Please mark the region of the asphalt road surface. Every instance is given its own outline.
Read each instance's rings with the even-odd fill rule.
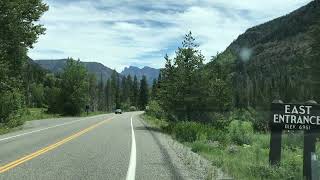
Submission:
[[[27,122],[22,130],[0,136],[0,179],[11,180],[57,180],[61,179],[72,180],[93,179],[106,180],[128,179],[126,180],[141,179],[149,180],[158,179],[183,179],[181,174],[174,170],[172,163],[167,158],[166,152],[158,141],[152,134],[149,129],[145,127],[139,116],[143,112],[132,112],[119,115],[111,114],[107,114],[83,118],[65,118],[45,120],[31,121]]]

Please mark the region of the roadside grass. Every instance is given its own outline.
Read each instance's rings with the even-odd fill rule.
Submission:
[[[96,111],[94,112],[90,112],[89,111],[88,116],[86,112],[82,112],[80,115],[80,117],[86,117],[98,115],[102,114],[111,113],[109,112],[100,111]]]
[[[38,120],[42,120],[54,118],[59,118],[66,117],[59,114],[51,114],[47,113],[47,109],[45,108],[30,108],[26,109],[21,117],[18,117],[11,120],[9,124],[1,124],[0,122],[0,135],[3,134],[4,134],[18,130],[20,130],[22,129],[22,125],[27,121]],[[108,113],[108,112],[97,111],[95,112],[89,112],[88,116],[87,113],[81,113],[79,117],[85,117],[94,116],[96,115]]]
[[[21,119],[25,121],[38,120],[48,119],[53,118],[66,117],[68,116],[63,116],[59,114],[53,114],[47,113],[47,109],[45,108],[28,108],[26,113],[25,114]],[[98,115],[107,113],[109,112],[98,111],[94,111],[96,112],[90,112],[89,111],[88,116],[86,112],[82,112],[79,116],[80,117],[86,117]]]
[[[19,126],[14,128],[10,128],[7,126],[1,125],[0,123],[0,135],[15,131],[23,129],[21,128],[23,127]]]
[[[294,133],[284,133],[283,137],[281,163],[277,166],[273,167],[269,165],[269,149],[270,137],[269,133],[259,133],[248,130],[248,128],[243,132],[233,134],[232,129],[228,129],[218,130],[210,125],[206,125],[194,122],[187,122],[169,123],[164,120],[160,120],[151,116],[145,114],[141,116],[148,124],[170,135],[185,145],[190,147],[192,151],[196,152],[213,163],[211,164],[220,168],[229,175],[236,179],[245,180],[267,179],[284,180],[299,180],[303,179],[303,134],[298,132]],[[245,139],[237,139],[232,136],[246,137]],[[318,152],[320,148],[319,142],[317,145]],[[239,143],[239,140],[242,142],[249,142],[247,143]],[[250,136],[246,138],[248,132]]]
[[[38,120],[53,118],[57,118],[62,116],[58,114],[50,114],[46,112],[48,110],[45,108],[28,108],[26,112],[23,117],[20,118],[25,121]]]

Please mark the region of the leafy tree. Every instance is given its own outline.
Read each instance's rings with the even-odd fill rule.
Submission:
[[[68,59],[66,66],[64,69],[64,71],[61,76],[62,78],[61,94],[61,98],[63,103],[62,105],[63,109],[62,108],[62,113],[68,115],[79,115],[84,109],[87,101],[88,95],[88,83],[87,72],[85,68],[80,62],[81,61],[76,61],[72,59]]]
[[[19,116],[19,113],[25,104],[25,97],[26,93],[23,92],[23,84],[22,71],[27,59],[27,51],[36,41],[39,35],[43,34],[45,30],[42,25],[36,23],[40,17],[49,8],[40,0],[14,0],[10,1],[0,1],[0,98],[0,122],[8,123],[15,116]],[[17,125],[20,123],[11,123],[11,125]]]
[[[45,102],[44,97],[45,99],[44,93],[44,89],[43,84],[39,84],[33,83],[30,86],[31,92],[31,96],[32,100],[30,101],[33,103],[31,103],[33,107],[43,107],[43,106]]]

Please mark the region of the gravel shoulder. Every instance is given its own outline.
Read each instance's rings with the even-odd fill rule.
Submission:
[[[160,132],[159,129],[154,127],[147,122],[143,120],[143,117],[141,117],[140,120],[143,125],[147,128],[155,139],[155,141],[159,142],[165,151],[166,154],[169,158],[176,171],[179,172],[181,179],[204,180],[209,180],[213,179],[220,180],[227,180],[232,179],[227,175],[222,172],[219,168],[212,166],[211,162],[199,155],[191,151],[191,148],[188,147],[173,139],[170,135]]]

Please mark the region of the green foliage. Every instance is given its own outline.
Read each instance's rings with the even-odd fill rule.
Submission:
[[[21,76],[25,75],[24,71],[24,66],[27,62],[27,58],[26,56],[28,48],[31,48],[36,41],[39,35],[43,34],[45,29],[40,24],[36,23],[40,18],[40,16],[49,8],[40,0],[27,1],[19,0],[14,0],[10,1],[0,1],[0,76],[0,122],[4,123],[8,126],[13,127],[20,125],[24,122],[18,119],[22,113],[24,107],[26,103],[25,93],[24,92],[23,87],[25,79]]]
[[[246,144],[251,144],[252,142],[253,130],[252,123],[247,121],[245,121],[233,120],[230,124],[228,130],[228,135],[231,141],[231,142],[235,143],[239,145]]]
[[[60,113],[62,112],[62,108],[61,106],[62,102],[61,95],[61,89],[57,87],[53,87],[51,88],[47,88],[45,89],[46,95],[47,104],[48,108],[48,112],[51,113]]]
[[[171,130],[174,134],[174,138],[175,136],[179,141],[186,142],[193,142],[199,139],[203,140],[207,138],[206,129],[205,125],[200,124],[195,122],[181,122],[174,124]]]
[[[81,61],[75,61],[71,59],[69,59],[64,70],[64,71],[61,76],[62,81],[61,88],[61,101],[62,113],[66,115],[80,115],[80,114],[84,109],[87,102],[88,94],[88,83],[87,72],[85,68],[80,62]]]
[[[149,98],[149,92],[146,76],[143,76],[140,83],[139,98],[139,106],[141,110],[145,110],[146,105],[148,104]]]
[[[24,120],[24,121],[39,120],[51,118],[57,118],[61,116],[58,114],[56,114],[48,113],[46,108],[28,108],[25,112],[23,116],[20,118]]]
[[[43,107],[43,106],[45,102],[44,89],[43,84],[40,84],[32,83],[30,86],[31,95],[32,99],[31,98],[31,103],[33,107]]]
[[[217,130],[213,127],[195,122],[171,122],[169,123],[163,119],[158,119],[148,115],[143,116],[147,123],[164,131],[170,134],[178,140],[191,147],[191,150],[203,156],[207,159],[211,161],[213,165],[220,167],[222,170],[236,179],[276,179],[280,180],[285,179],[302,179],[303,150],[301,147],[294,145],[296,142],[293,143],[286,140],[287,133],[284,136],[284,144],[282,147],[282,160],[280,166],[275,167],[269,166],[269,149],[270,137],[269,133],[254,133],[251,123],[238,120],[232,121],[229,127],[233,133]],[[233,146],[237,150],[230,154],[230,147]],[[246,139],[238,139],[240,133],[240,136],[249,137]],[[230,136],[235,136],[235,141],[230,141]],[[243,142],[238,145],[232,145],[236,142]]]
[[[157,101],[153,100],[152,100],[148,103],[148,107],[150,108],[146,109],[147,116],[148,115],[155,117],[159,119],[165,118],[166,116],[165,112],[161,107]]]
[[[8,91],[2,92],[1,96],[0,97],[0,123],[9,124],[10,124],[10,128],[11,127],[16,124],[13,120],[20,117],[22,112],[22,108],[24,107],[24,97],[18,90],[14,90],[12,91]],[[18,125],[20,122],[17,122]]]

